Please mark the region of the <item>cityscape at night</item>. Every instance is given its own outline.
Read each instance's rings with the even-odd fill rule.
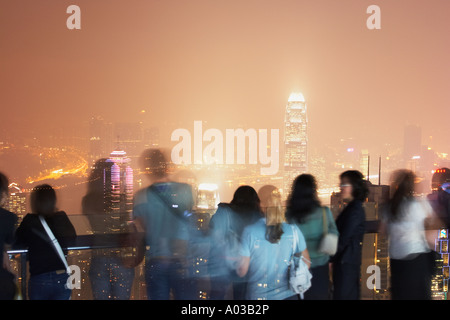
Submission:
[[[340,231],[339,216],[349,205],[342,189],[354,183],[343,180],[343,172],[360,172],[368,192],[361,204],[365,215],[363,241],[359,241],[360,251],[359,300],[392,300],[398,293],[392,287],[391,272],[398,267],[389,233],[394,230],[385,213],[395,207],[395,173],[402,169],[414,176],[414,198],[429,204],[441,223],[418,230],[432,230],[429,251],[434,252],[429,290],[431,300],[447,300],[450,275],[449,247],[450,137],[449,42],[445,40],[450,29],[449,1],[440,0],[431,6],[420,0],[404,2],[377,0],[381,18],[367,8],[370,4],[359,1],[226,1],[110,1],[42,2],[0,0],[0,102],[3,122],[0,131],[0,171],[9,181],[0,207],[15,214],[15,231],[27,222],[26,215],[36,213],[36,190],[48,185],[56,192],[55,212],[65,212],[77,235],[66,249],[67,264],[80,269],[79,286],[70,291],[71,300],[152,300],[154,279],[148,275],[172,260],[160,259],[169,252],[187,257],[184,266],[193,293],[189,300],[216,300],[217,284],[217,227],[225,204],[231,206],[240,187],[250,186],[259,193],[258,203],[269,227],[269,214],[262,196],[264,187],[273,187],[285,216],[278,225],[289,222],[288,215],[293,206],[296,178],[305,174],[315,177],[317,202],[329,209]],[[15,299],[30,299],[27,289],[36,269],[26,257],[28,248],[9,242],[3,250],[20,293]],[[145,256],[135,265],[133,259],[140,251],[128,243],[143,233]],[[183,299],[185,278],[167,292],[171,300]],[[173,201],[167,205],[150,186],[158,185]],[[239,299],[234,286],[225,293],[225,299]],[[258,275],[250,261],[249,277]],[[306,246],[313,262],[318,261],[312,250]],[[266,278],[258,287],[272,286]]]

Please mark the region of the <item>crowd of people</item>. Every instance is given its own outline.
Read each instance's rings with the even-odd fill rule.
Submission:
[[[247,185],[237,187],[230,203],[220,203],[210,221],[208,234],[198,234],[187,221],[194,204],[192,189],[189,184],[173,181],[168,172],[169,163],[160,149],[152,149],[145,152],[145,168],[149,172],[150,184],[135,195],[132,228],[126,227],[145,263],[145,276],[148,300],[197,299],[197,277],[192,261],[200,250],[207,261],[210,300],[230,299],[239,300],[265,299],[270,300],[355,300],[360,299],[362,248],[366,220],[364,206],[369,190],[363,175],[357,170],[344,171],[340,176],[341,197],[345,205],[335,220],[328,207],[320,203],[316,178],[309,174],[301,174],[293,182],[287,201],[283,203],[280,191],[275,186],[267,185],[257,190]],[[16,283],[5,249],[5,244],[13,244],[28,248],[29,271],[28,298],[40,300],[70,299],[71,289],[67,286],[68,272],[63,250],[68,242],[76,238],[76,232],[66,213],[57,209],[56,193],[50,185],[35,186],[30,197],[31,213],[25,216],[19,227],[15,230],[17,216],[3,208],[8,194],[8,178],[0,173],[0,284],[0,299],[15,299]],[[399,169],[392,175],[391,198],[383,212],[379,231],[388,237],[391,272],[391,291],[393,299],[430,299],[434,256],[434,235],[431,230],[441,222],[429,202],[414,196],[414,172]],[[142,261],[138,257],[127,267],[119,250],[110,250],[109,254],[93,254],[89,273],[94,299],[129,299],[134,275],[133,267]],[[88,193],[83,199],[83,212],[89,215],[93,231],[103,232],[105,220],[92,218],[104,212],[105,200],[100,192],[102,175],[95,171],[108,163],[99,162],[92,172]],[[289,265],[294,255],[304,259],[312,276],[311,285],[302,298],[290,289],[288,281]],[[333,252],[323,250],[323,238],[330,234],[337,240]],[[207,248],[197,245],[208,242]],[[113,278],[121,284],[114,285]]]

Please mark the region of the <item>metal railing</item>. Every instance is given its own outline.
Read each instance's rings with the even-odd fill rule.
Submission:
[[[113,233],[111,234],[83,234],[79,235],[74,239],[67,241],[67,246],[63,248],[66,252],[94,250],[117,249],[129,247],[132,245],[128,241],[130,233]],[[6,252],[18,262],[18,264],[15,269],[23,299],[27,299],[27,286],[28,270],[27,266],[28,252],[27,248],[23,247],[14,246]],[[366,233],[376,233],[378,229],[378,221],[366,221]],[[73,220],[82,218],[86,218],[86,216],[77,216],[68,216]]]

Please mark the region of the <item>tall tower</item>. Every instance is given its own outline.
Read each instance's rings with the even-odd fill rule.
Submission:
[[[112,229],[121,229],[126,222],[131,220],[131,216],[133,207],[133,171],[130,165],[130,158],[128,158],[125,151],[113,151],[107,161],[110,161],[114,163],[111,167],[111,176],[110,180],[111,186],[110,192],[111,206],[111,219],[113,220],[111,224]],[[114,232],[115,230],[110,230]]]
[[[289,97],[285,112],[284,129],[284,165],[283,188],[283,193],[285,198],[289,195],[293,181],[297,176],[303,173],[306,173],[308,169],[307,152],[307,145],[308,141],[307,130],[307,108],[305,100],[301,93],[292,93]]]

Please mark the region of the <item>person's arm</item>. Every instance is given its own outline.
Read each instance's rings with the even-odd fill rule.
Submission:
[[[241,246],[239,251],[240,257],[237,267],[237,268],[236,272],[239,277],[243,277],[248,273],[250,262],[250,252],[251,234],[248,228],[245,228],[242,235],[241,242]]]
[[[240,259],[236,272],[239,277],[244,277],[247,273],[249,268],[250,262],[250,257],[246,256],[241,256]]]
[[[304,260],[308,267],[309,269],[311,266],[311,261],[310,257],[309,252],[306,245],[306,241],[302,232],[300,228],[296,225],[295,226],[298,237],[298,241],[297,246],[298,250],[295,254],[295,256],[301,256],[305,259]]]
[[[304,260],[308,267],[309,268],[311,267],[311,263],[310,256],[308,250],[309,249],[306,249],[302,251],[301,254],[304,258]]]
[[[228,219],[232,219],[229,217],[230,213],[228,208],[220,204],[216,212],[212,217],[209,224],[212,239],[218,243],[223,243],[226,234],[228,230],[227,230],[229,223]]]
[[[146,223],[145,219],[147,206],[148,206],[147,201],[148,200],[147,195],[147,189],[142,189],[144,190],[139,190],[136,194],[134,198],[134,204],[132,216],[133,220],[136,230],[137,233],[145,233],[146,231]]]

